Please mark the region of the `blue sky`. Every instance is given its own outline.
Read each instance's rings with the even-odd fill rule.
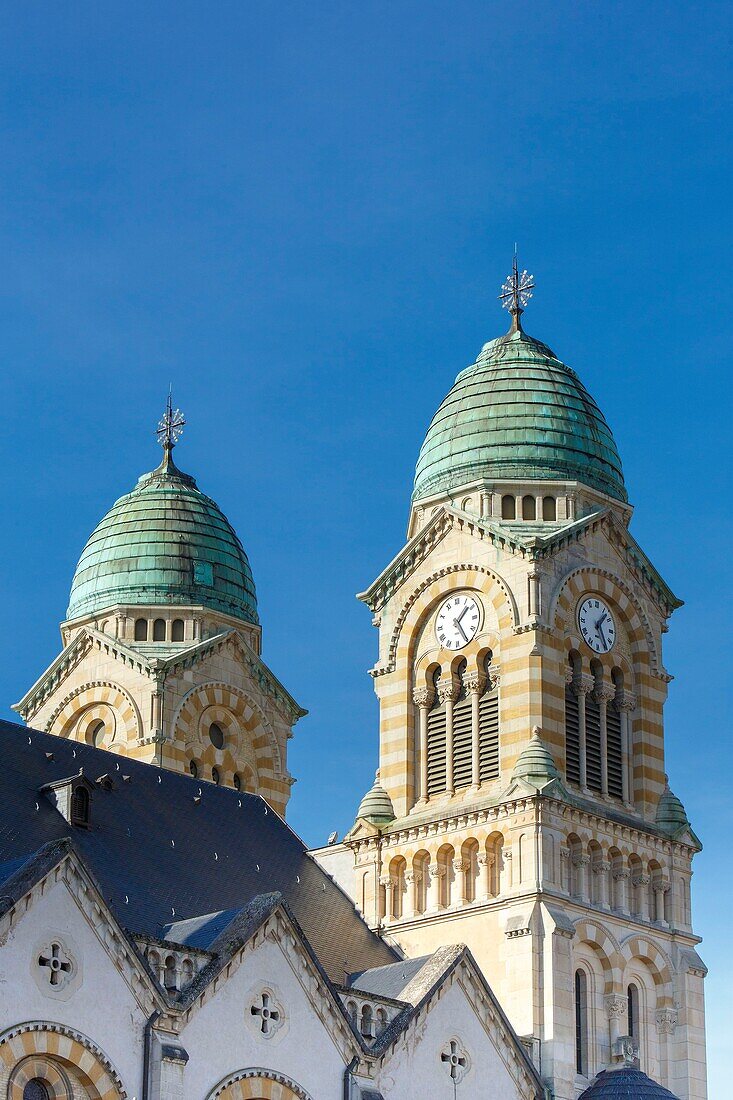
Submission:
[[[505,323],[495,299],[516,242],[538,285],[525,325],[577,369],[614,428],[636,514],[631,529],[685,605],[672,619],[664,660],[674,676],[666,711],[669,776],[706,845],[695,874],[695,913],[707,964],[711,1098],[722,1098],[733,1052],[723,1018],[730,987],[730,664],[731,425],[730,212],[731,6],[717,3],[503,4],[489,3],[107,3],[6,3],[0,17],[0,314],[3,604],[6,624],[0,695],[9,708],[56,654],[73,566],[88,534],[109,505],[159,460],[153,433],[170,381],[190,423],[176,458],[223,507],[246,544],[258,587],[266,659],[309,713],[292,744],[292,825],[312,844],[348,826],[377,759],[377,708],[367,670],[377,653],[368,610],[354,599],[402,546],[415,461],[428,422],[456,374]]]

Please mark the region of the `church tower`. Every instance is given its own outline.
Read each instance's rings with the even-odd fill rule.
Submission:
[[[351,892],[366,918],[409,955],[423,955],[446,943],[467,943],[557,1100],[573,1100],[622,1049],[638,1051],[641,1068],[685,1100],[702,1100],[706,1095],[703,977],[690,907],[691,864],[700,844],[665,776],[663,710],[670,677],[663,664],[662,637],[678,601],[628,529],[631,515],[617,448],[604,416],[574,371],[522,328],[522,314],[534,284],[516,265],[501,294],[512,320],[508,333],[484,345],[475,363],[461,371],[430,425],[418,459],[406,544],[362,596],[379,631],[379,657],[371,672],[380,707],[380,768],[345,843],[321,850],[317,857]]]
[[[61,624],[62,652],[14,708],[30,726],[206,780],[261,794],[279,814],[284,815],[292,781],[287,768],[287,744],[296,720],[305,714],[261,659],[261,629],[251,568],[241,542],[216,503],[200,491],[194,478],[178,469],[171,454],[185,421],[170,401],[157,433],[163,449],[163,461],[115,503],[88,539],[74,574],[66,621]]]

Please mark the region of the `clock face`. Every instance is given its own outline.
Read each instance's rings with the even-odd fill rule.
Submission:
[[[615,623],[612,613],[603,601],[594,597],[590,597],[583,600],[578,609],[578,623],[581,634],[589,647],[596,653],[606,653],[612,649],[616,639]]]
[[[480,608],[478,602],[471,595],[459,594],[445,600],[438,611],[435,628],[437,639],[441,646],[450,650],[460,650],[473,639],[478,631],[480,623]]]

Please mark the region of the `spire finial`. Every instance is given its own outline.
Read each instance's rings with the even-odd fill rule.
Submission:
[[[172,396],[172,388],[170,386],[164,415],[160,420],[156,432],[158,440],[164,451],[164,463],[170,460],[172,450],[180,437],[186,422],[182,412],[177,408],[173,409]]]
[[[510,333],[522,331],[520,318],[527,303],[531,298],[535,285],[533,276],[528,274],[527,270],[518,271],[517,248],[515,243],[512,271],[503,284],[499,298],[504,308],[508,310],[513,318]]]

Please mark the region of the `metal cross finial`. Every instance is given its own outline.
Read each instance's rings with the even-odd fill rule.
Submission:
[[[518,268],[516,246],[515,247],[512,270],[502,286],[499,298],[504,308],[512,314],[512,326],[510,331],[521,331],[520,317],[525,307],[530,299],[535,288],[534,277],[528,274],[526,269],[520,272]]]
[[[169,390],[165,413],[159,422],[156,434],[159,442],[168,454],[178,441],[181,435],[186,422],[182,413],[178,408],[174,409],[172,403],[172,391]]]

